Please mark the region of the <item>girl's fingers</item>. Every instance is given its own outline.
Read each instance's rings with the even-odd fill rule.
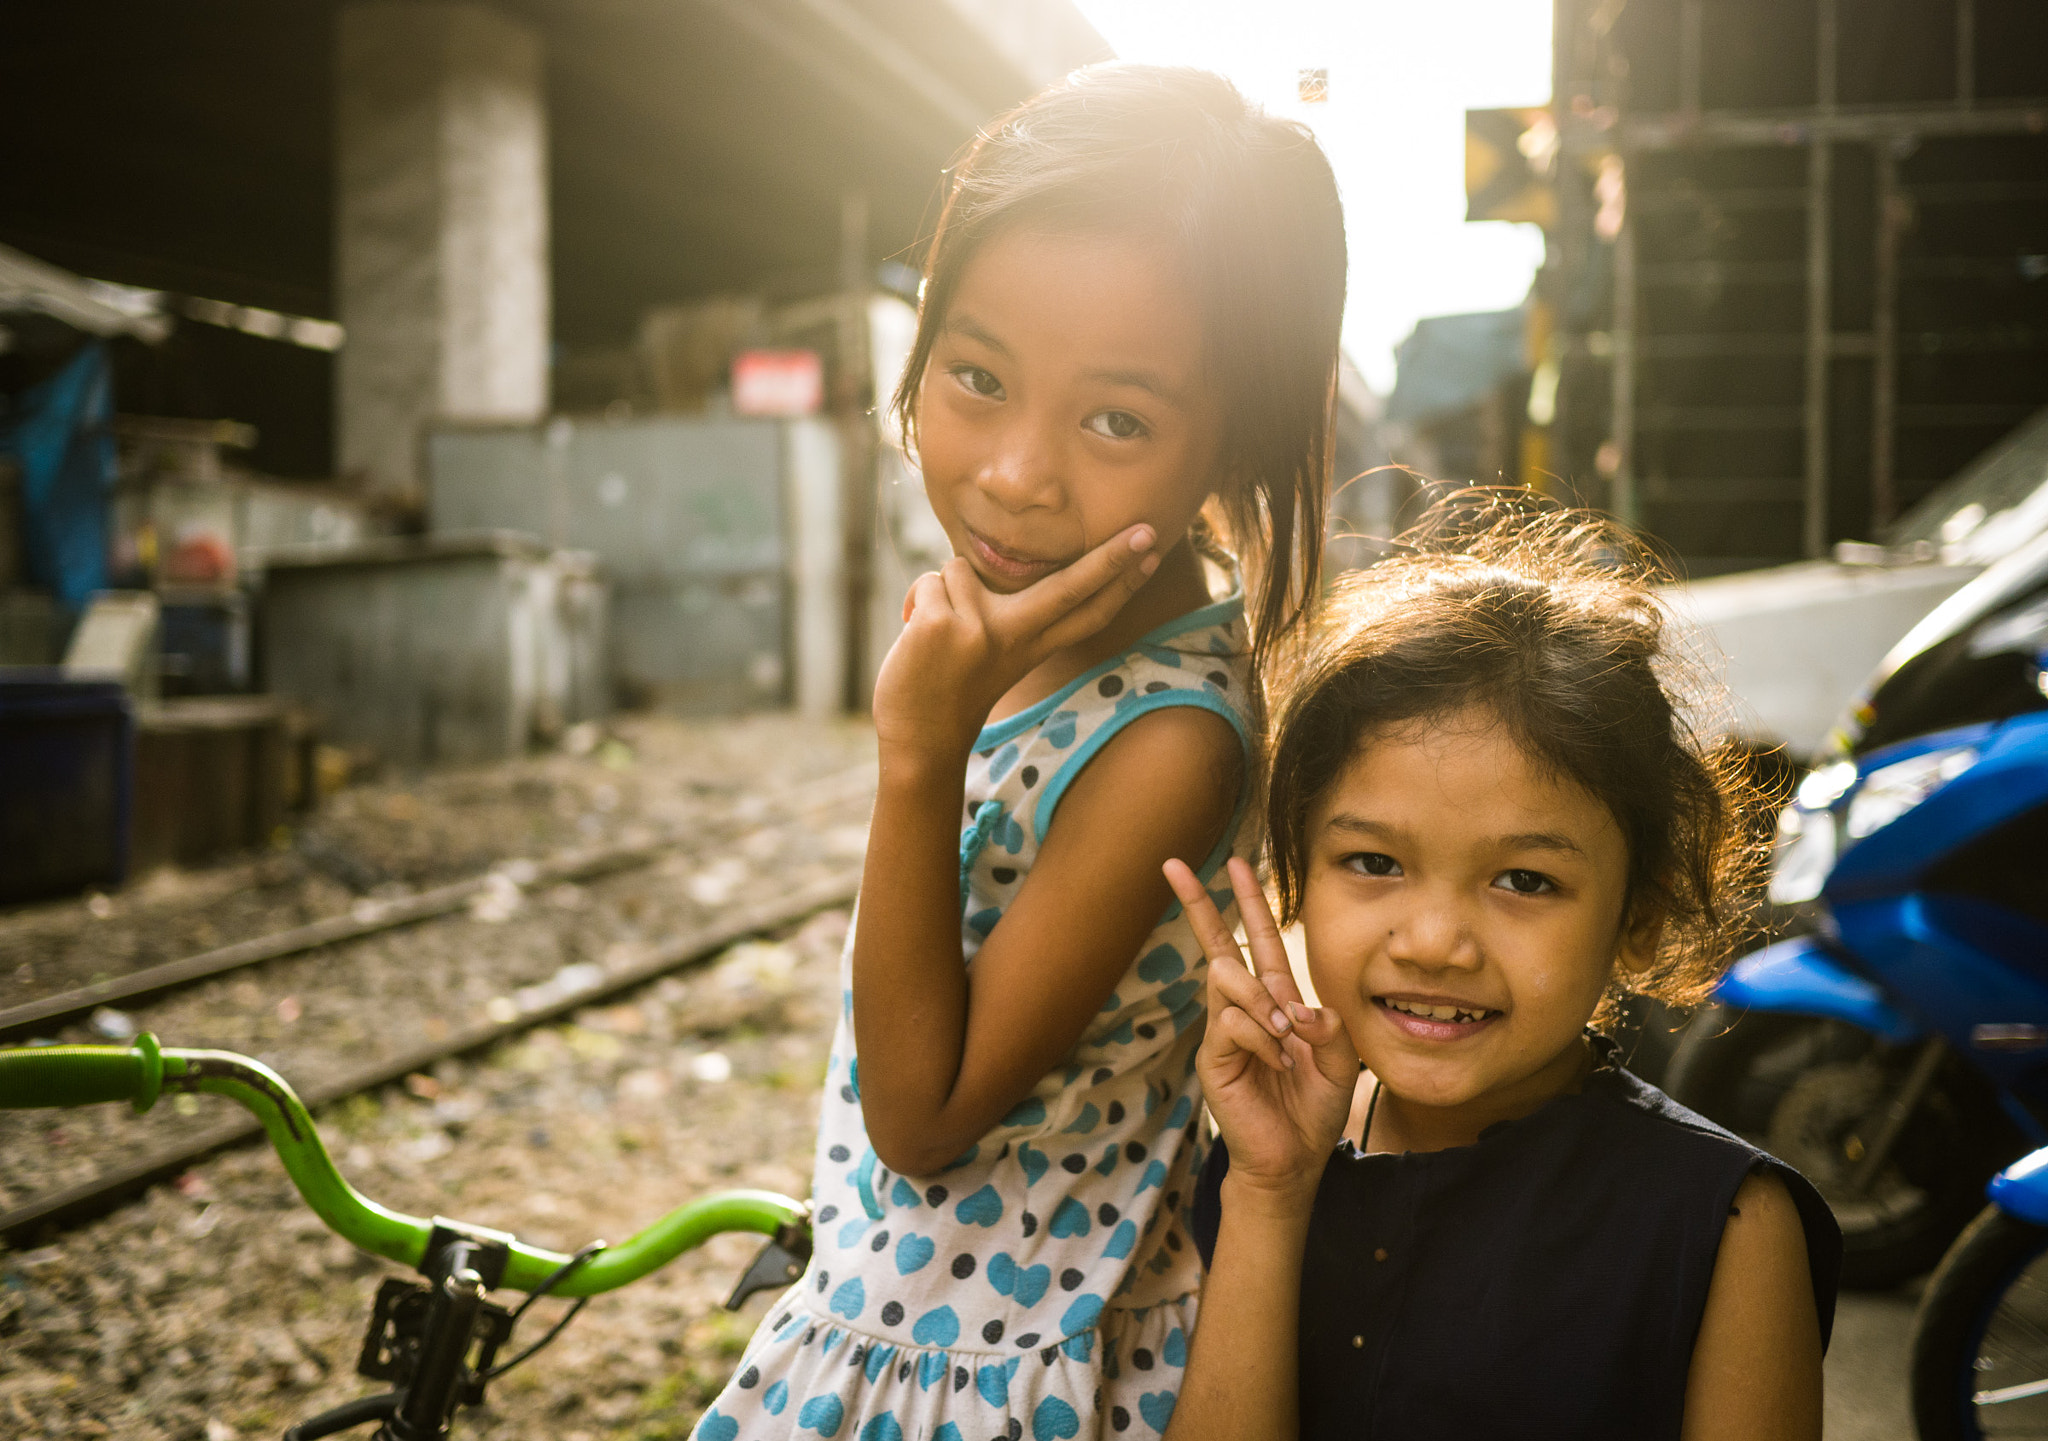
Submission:
[[[1297,1021],[1296,1033],[1309,1047],[1309,1063],[1329,1081],[1348,1093],[1356,1081],[1360,1060],[1347,1032],[1331,1008],[1325,1007],[1311,1020]]]
[[[1276,999],[1246,965],[1234,939],[1205,888],[1184,861],[1169,859],[1162,869],[1182,905],[1210,963],[1207,1000],[1212,1018],[1228,1005],[1240,1006],[1257,1019],[1270,1035],[1283,1036],[1293,1027],[1283,999]]]
[[[1207,890],[1185,862],[1175,858],[1165,862],[1162,870],[1188,918],[1197,940],[1212,965],[1233,963],[1247,970],[1233,935],[1224,924]]]
[[[1108,539],[1072,563],[999,602],[1004,626],[1018,637],[1037,636],[1041,647],[1048,653],[1100,629],[1148,579],[1157,562],[1145,564],[1157,537],[1149,525],[1136,525]]]
[[[954,612],[964,615],[975,613],[987,591],[970,564],[963,558],[957,556],[947,560],[937,574],[948,603]]]
[[[1208,974],[1208,985],[1212,1015],[1227,1007],[1235,1007],[1247,1011],[1271,1036],[1282,1037],[1292,1031],[1296,1023],[1283,1002],[1275,998],[1265,984],[1238,961],[1212,961]]]
[[[906,595],[903,611],[903,620],[907,624],[920,609],[928,612],[949,609],[947,588],[941,574],[934,572],[926,572],[914,581]]]
[[[1290,961],[1266,896],[1249,863],[1233,855],[1226,865],[1258,976],[1281,1004],[1300,1003],[1303,999],[1294,978]]]
[[[1273,1071],[1295,1070],[1295,1061],[1279,1039],[1270,1034],[1245,1011],[1233,1005],[1223,1009],[1211,1022],[1210,1034],[1218,1048],[1216,1054],[1218,1059],[1227,1059],[1231,1049],[1251,1053]]]

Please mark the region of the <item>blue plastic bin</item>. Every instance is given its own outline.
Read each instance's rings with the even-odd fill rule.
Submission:
[[[0,670],[0,904],[12,904],[120,884],[127,870],[132,822],[134,726],[131,702],[119,682],[71,680],[54,670]]]

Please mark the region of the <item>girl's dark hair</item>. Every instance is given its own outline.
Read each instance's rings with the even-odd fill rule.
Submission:
[[[1197,542],[1213,556],[1219,542],[1237,560],[1245,580],[1257,671],[1317,591],[1330,468],[1338,342],[1345,287],[1346,249],[1340,203],[1329,163],[1305,126],[1264,115],[1221,76],[1193,69],[1111,64],[1082,69],[994,122],[974,140],[951,170],[943,209],[926,251],[917,337],[892,403],[907,448],[915,451],[918,395],[933,346],[965,267],[990,239],[1021,227],[1156,235],[1172,249],[1192,283],[1205,337],[1205,365],[1223,407],[1222,491],[1198,524]]]
[[[1639,543],[1603,518],[1546,505],[1523,491],[1470,490],[1439,500],[1381,563],[1340,580],[1312,633],[1303,639],[1277,703],[1267,804],[1272,870],[1285,919],[1298,917],[1307,880],[1310,810],[1359,750],[1375,737],[1474,708],[1491,713],[1531,757],[1602,802],[1623,832],[1629,860],[1623,925],[1662,924],[1658,953],[1644,972],[1617,975],[1614,988],[1684,1005],[1705,997],[1741,927],[1739,899],[1763,859],[1749,815],[1763,798],[1733,748],[1704,745],[1687,717],[1711,698],[1695,667],[1674,652],[1653,586],[1666,577]]]

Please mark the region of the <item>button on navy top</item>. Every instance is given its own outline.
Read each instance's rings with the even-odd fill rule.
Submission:
[[[1783,1180],[1803,1223],[1823,1346],[1832,1327],[1841,1233],[1816,1190],[1789,1168],[1611,1063],[1589,1075],[1581,1092],[1558,1097],[1527,1117],[1490,1127],[1473,1146],[1426,1153],[1362,1154],[1344,1140],[1326,1164],[1306,1241],[1300,1309],[1301,1441],[1445,1438],[1679,1438],[1687,1374],[1723,1227],[1736,1190],[1752,1170],[1763,1169]],[[1193,1230],[1205,1263],[1213,1252],[1228,1148],[1217,1144],[1196,1192]],[[1211,1292],[1204,1305],[1229,1304]]]

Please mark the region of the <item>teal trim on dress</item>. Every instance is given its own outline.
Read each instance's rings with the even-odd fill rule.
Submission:
[[[1238,711],[1217,695],[1200,688],[1175,688],[1139,697],[1089,735],[1048,782],[1032,812],[1032,821],[1037,844],[1042,847],[1058,802],[1073,779],[1104,744],[1140,715],[1179,705],[1207,710],[1225,717],[1240,740],[1245,767],[1231,821],[1196,874],[1205,886],[1230,853],[1240,829],[1251,786],[1252,741]],[[1180,909],[1176,900],[1161,920],[1171,919]]]
[[[1058,706],[1088,684],[1123,665],[1130,653],[1144,646],[1196,629],[1229,623],[1243,614],[1243,593],[1235,593],[1169,621],[1131,643],[1129,647],[1070,681],[1057,692],[1010,716],[984,726],[971,749],[976,753],[986,753],[1005,743],[1051,714]]]

